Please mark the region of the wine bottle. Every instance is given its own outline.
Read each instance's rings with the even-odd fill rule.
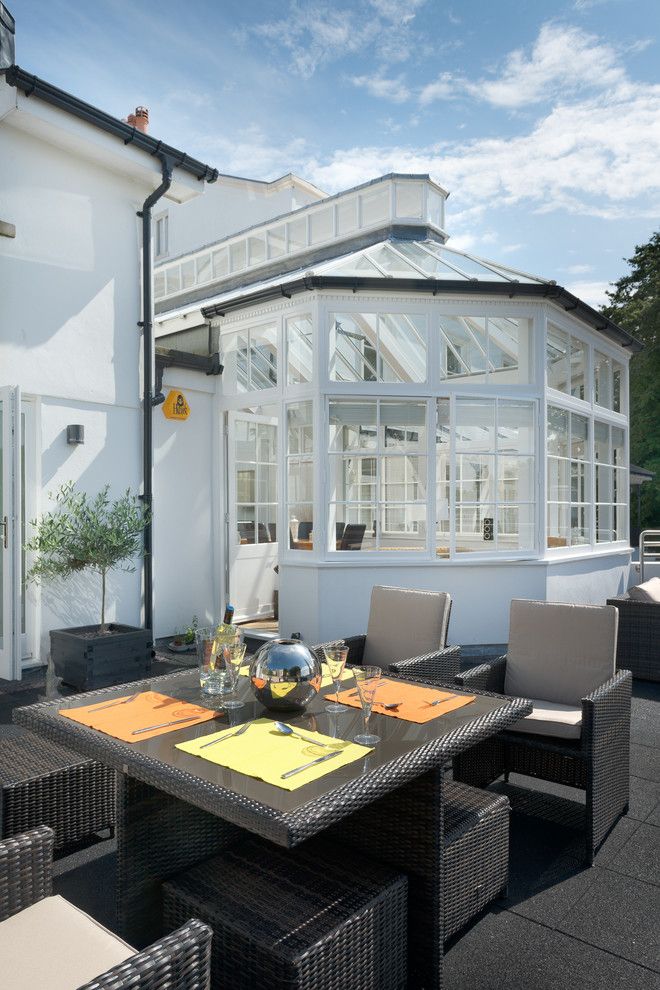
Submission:
[[[224,615],[223,622],[224,625],[232,625],[235,610],[233,605],[227,603]]]

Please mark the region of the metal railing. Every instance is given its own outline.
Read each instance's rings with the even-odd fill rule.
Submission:
[[[641,532],[639,543],[640,578],[642,584],[645,578],[645,564],[660,563],[660,530],[656,529],[654,530],[645,530]]]

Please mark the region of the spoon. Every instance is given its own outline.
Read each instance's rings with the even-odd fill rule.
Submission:
[[[293,735],[311,744],[330,748],[334,748],[329,744],[311,739],[299,733],[286,724],[278,721],[274,723],[275,730],[279,733],[286,736]]]

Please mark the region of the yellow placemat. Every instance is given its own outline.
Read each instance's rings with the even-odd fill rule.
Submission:
[[[82,706],[60,710],[58,714],[126,742],[132,743],[147,740],[163,734],[216,718],[218,712],[152,691],[145,691],[138,694],[96,703],[90,706]],[[146,731],[134,732],[152,726]],[[170,722],[176,723],[172,725],[164,724]]]
[[[211,746],[201,747],[213,740],[236,732],[236,727],[176,745],[180,750],[287,790],[295,790],[340,768],[365,757],[371,750],[367,747],[311,731],[299,730],[309,741],[305,741],[295,736],[286,736],[277,732],[271,719],[260,718],[254,721],[244,733]],[[280,775],[335,750],[339,755],[283,780]],[[314,740],[328,744],[327,748],[316,744]]]
[[[327,665],[323,662],[322,667],[322,678],[321,689],[335,686],[334,682],[328,671]],[[341,681],[352,680],[353,676],[350,670],[344,670],[341,677]],[[241,667],[239,672],[241,676],[249,676],[250,672],[250,665],[245,665]]]
[[[373,709],[374,713],[422,724],[472,703],[476,696],[459,694],[413,684],[407,682],[383,678],[378,682]],[[338,696],[340,703],[357,708],[361,707],[357,688],[343,690]],[[385,705],[397,703],[397,707],[386,709]]]

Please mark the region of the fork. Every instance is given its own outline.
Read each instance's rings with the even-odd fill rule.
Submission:
[[[248,729],[251,723],[247,722],[240,727],[240,728],[228,735],[225,735],[204,744],[200,746],[200,749],[206,748],[214,745],[227,739],[233,738],[242,734]]]
[[[130,697],[117,701],[113,701],[91,709],[94,713],[105,709],[111,707],[119,706],[130,702],[137,698],[140,693],[141,692],[137,692]]]

